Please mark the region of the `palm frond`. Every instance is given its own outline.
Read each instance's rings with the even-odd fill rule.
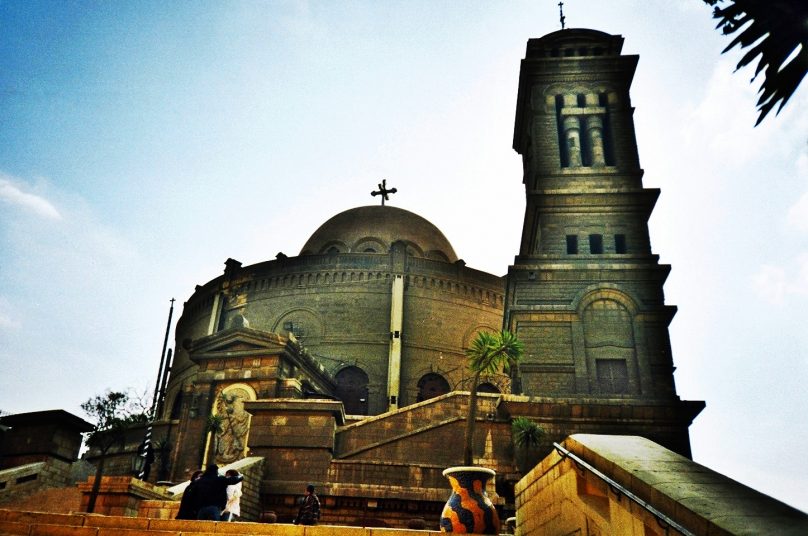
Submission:
[[[546,432],[544,428],[536,422],[526,417],[517,417],[512,420],[512,436],[517,447],[534,447],[540,444]]]
[[[751,82],[755,80],[760,73],[764,73],[764,80],[759,90],[760,95],[757,105],[759,113],[756,126],[776,107],[778,113],[794,93],[808,70],[808,4],[803,0],[703,0],[707,4],[713,7],[713,17],[718,20],[717,26],[726,36],[738,32],[723,52],[731,50],[737,46],[742,49],[751,47],[737,63],[736,71],[758,60]]]

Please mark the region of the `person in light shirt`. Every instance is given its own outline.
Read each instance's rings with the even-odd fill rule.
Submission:
[[[226,521],[236,521],[240,516],[240,498],[242,495],[242,482],[240,482],[228,486],[226,490],[227,500],[224,512],[222,514],[222,519]],[[232,469],[226,472],[224,476],[231,477],[240,474],[236,471]]]

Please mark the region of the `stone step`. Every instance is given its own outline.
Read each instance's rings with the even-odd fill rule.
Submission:
[[[437,536],[442,533],[436,531],[378,528],[370,528],[322,525],[305,527],[288,524],[272,524],[241,522],[230,523],[226,522],[171,520],[98,515],[82,513],[61,514],[0,509],[0,536],[204,536],[223,535],[264,536]]]
[[[443,395],[389,412],[370,417],[338,428],[336,435],[335,457],[345,459],[381,445],[396,442],[416,434],[420,434],[453,422],[465,420],[468,413],[469,392],[455,391]],[[484,420],[486,413],[495,412],[499,395],[480,393],[478,401],[478,420]]]

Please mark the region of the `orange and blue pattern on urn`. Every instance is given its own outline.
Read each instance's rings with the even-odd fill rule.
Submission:
[[[493,470],[480,467],[455,467],[447,469],[443,472],[451,484],[452,492],[441,514],[440,525],[441,531],[465,534],[498,534],[500,527],[499,515],[485,490],[486,482],[496,474]]]

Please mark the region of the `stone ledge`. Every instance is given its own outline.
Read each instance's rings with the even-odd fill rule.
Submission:
[[[134,520],[148,522],[146,527],[134,528],[131,523],[133,518],[87,514],[76,514],[66,515],[0,510],[0,534],[35,536],[209,536],[225,534],[251,536],[435,536],[442,534],[437,531],[379,528],[368,528],[330,525],[310,526],[306,527],[288,524],[264,524],[245,522],[232,523],[224,522],[169,520]],[[63,523],[71,520],[70,524]]]

